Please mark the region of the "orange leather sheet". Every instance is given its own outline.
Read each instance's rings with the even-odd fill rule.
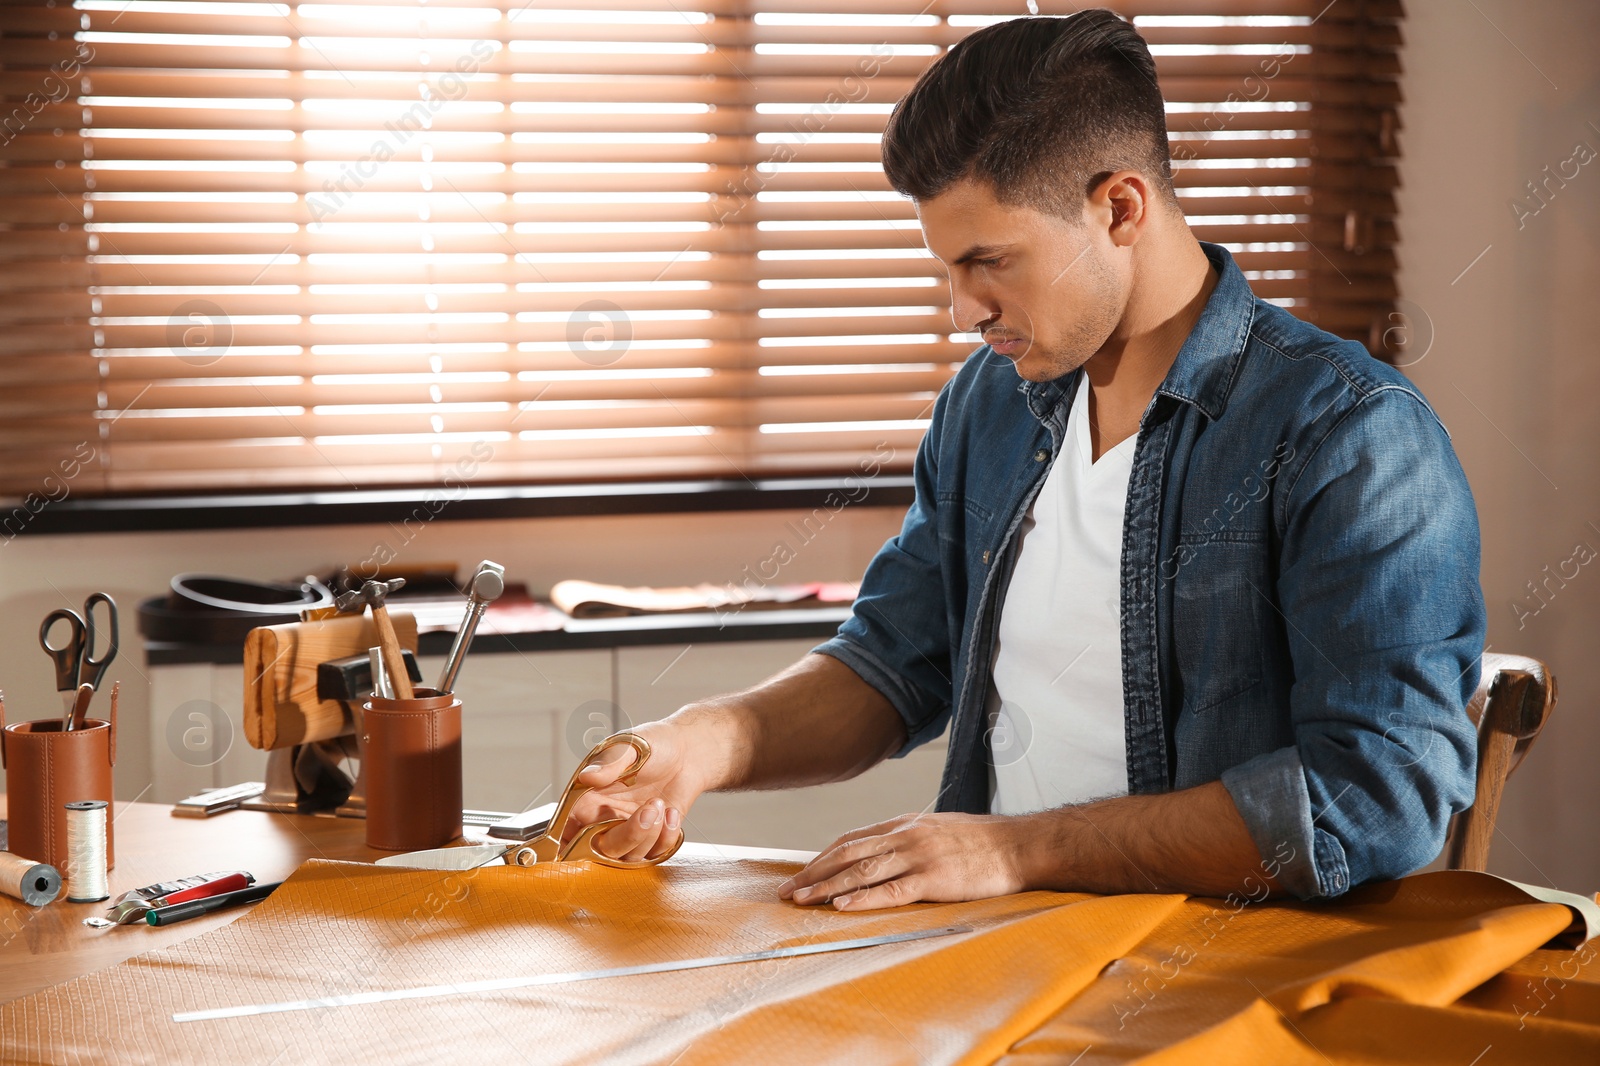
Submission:
[[[0,1059],[8,1063],[467,1063],[972,1063],[1427,1063],[1600,1062],[1600,939],[1589,948],[1536,950],[1571,924],[1572,913],[1479,874],[1428,874],[1358,890],[1336,904],[1256,904],[1159,895],[1103,897],[1037,892],[992,900],[849,915],[777,901],[774,888],[797,867],[783,862],[682,860],[643,872],[560,865],[441,873],[312,860],[262,905],[229,926],[0,1007]],[[494,978],[614,967],[955,925],[972,925],[974,933],[829,954],[465,996],[178,1024],[174,1012]],[[101,935],[145,935],[132,927]]]

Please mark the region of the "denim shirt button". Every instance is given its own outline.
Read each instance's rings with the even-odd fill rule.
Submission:
[[[1048,452],[1042,449],[1035,452],[1034,457],[1033,456],[1035,462],[1044,462],[1048,457]]]

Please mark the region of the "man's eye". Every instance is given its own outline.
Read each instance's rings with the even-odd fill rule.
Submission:
[[[973,264],[978,267],[985,268],[993,268],[999,265],[1003,261],[1003,257],[990,258],[973,260]]]

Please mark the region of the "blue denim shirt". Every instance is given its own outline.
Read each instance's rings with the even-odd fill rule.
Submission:
[[[1121,561],[1121,638],[1129,793],[1150,795],[1222,780],[1263,856],[1281,864],[1278,881],[1301,898],[1337,895],[1364,881],[1401,876],[1430,861],[1443,846],[1449,818],[1473,802],[1477,736],[1464,707],[1475,686],[1487,623],[1479,583],[1479,531],[1471,493],[1442,424],[1407,378],[1364,351],[1256,298],[1226,250],[1205,244],[1220,277],[1200,317],[1141,419],[1127,497]],[[818,651],[843,661],[891,702],[906,723],[909,750],[952,729],[937,809],[985,813],[990,799],[986,707],[996,627],[1023,519],[1062,443],[1080,372],[1043,383],[1023,382],[1007,359],[984,347],[977,350],[942,391],[915,462],[915,498],[899,534],[882,547],[865,575],[852,617]]]

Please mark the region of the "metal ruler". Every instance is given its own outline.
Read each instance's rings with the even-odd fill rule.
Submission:
[[[173,1013],[172,1021],[180,1023],[243,1017],[274,1013],[326,1009],[403,1000],[436,998],[578,982],[608,978],[670,972],[858,949],[943,936],[973,931],[969,926],[953,926],[926,930],[780,948],[741,954],[705,957],[615,968],[506,978],[331,996],[319,998]]]

